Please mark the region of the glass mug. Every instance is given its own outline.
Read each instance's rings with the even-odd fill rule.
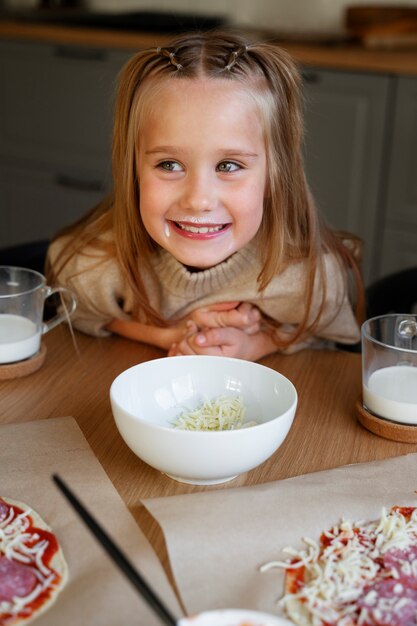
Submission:
[[[74,311],[76,307],[76,297],[70,290],[60,287],[52,288],[46,284],[46,278],[38,272],[30,269],[8,266],[0,266],[0,364],[13,363],[27,359],[39,352],[41,336],[68,318]],[[62,294],[65,304],[64,311],[58,313],[50,320],[43,322],[43,313],[45,300],[56,293]]]
[[[389,420],[406,424],[417,424],[417,315],[411,314],[390,314],[372,318],[364,322],[362,326],[362,377],[363,403],[365,408],[372,414]]]

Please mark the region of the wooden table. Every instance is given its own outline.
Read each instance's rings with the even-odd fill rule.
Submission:
[[[161,530],[140,503],[141,498],[163,496],[257,484],[352,463],[371,461],[417,451],[417,445],[393,442],[376,436],[364,429],[356,420],[354,404],[361,390],[361,358],[358,354],[343,352],[304,351],[291,356],[275,355],[263,359],[262,363],[279,371],[293,382],[299,394],[299,402],[294,423],[286,440],[276,453],[262,465],[228,483],[212,487],[193,486],[175,482],[140,461],[123,442],[113,420],[109,399],[109,389],[112,381],[123,370],[137,363],[165,356],[159,349],[116,337],[100,339],[76,333],[74,343],[67,327],[63,325],[46,334],[43,340],[47,348],[46,360],[40,370],[23,378],[0,382],[0,423],[21,422],[70,415],[75,418],[94,452],[139,525],[154,547],[173,583]]]

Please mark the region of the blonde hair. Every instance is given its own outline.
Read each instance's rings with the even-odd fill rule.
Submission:
[[[256,101],[263,122],[267,155],[267,192],[265,197],[262,222],[258,233],[261,268],[258,281],[260,291],[292,261],[304,259],[307,265],[305,312],[303,320],[288,343],[292,342],[306,332],[312,333],[317,326],[326,297],[326,285],[322,252],[334,252],[347,276],[349,266],[353,271],[360,286],[360,272],[351,254],[340,238],[320,221],[305,177],[302,154],[303,125],[300,89],[300,74],[293,60],[285,51],[274,45],[266,43],[249,43],[239,34],[218,31],[183,35],[167,47],[141,51],[130,59],[120,73],[114,120],[112,156],[114,191],[87,216],[61,234],[71,234],[70,241],[60,256],[58,266],[50,271],[56,276],[73,254],[81,252],[86,245],[106,249],[106,254],[115,256],[136,299],[136,314],[140,310],[149,323],[167,325],[159,313],[150,306],[139,270],[144,263],[151,270],[149,257],[159,249],[143,226],[139,208],[139,184],[137,178],[137,160],[140,131],[146,117],[149,94],[156,91],[166,80],[191,80],[202,77],[237,81]],[[310,322],[314,283],[318,272],[323,286],[322,301],[314,320]],[[110,230],[114,233],[113,243],[104,243],[101,235]]]

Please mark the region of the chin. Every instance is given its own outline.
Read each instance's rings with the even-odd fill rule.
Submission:
[[[188,270],[193,271],[202,271],[210,269],[216,265],[217,265],[217,263],[213,263],[207,264],[200,263],[196,264],[195,259],[194,260],[190,260],[190,262],[186,261],[179,261],[181,264],[185,266]]]
[[[227,250],[222,254],[212,255],[214,254],[203,254],[197,250],[191,254],[189,253],[181,254],[181,251],[172,249],[171,253],[180,263],[188,268],[193,268],[200,271],[213,268],[214,267],[225,261],[234,254],[236,250]]]
[[[230,254],[228,256],[213,260],[206,260],[196,259],[196,256],[189,258],[183,258],[183,259],[176,257],[179,262],[186,267],[191,270],[197,271],[201,271],[210,269],[218,265],[229,258]]]

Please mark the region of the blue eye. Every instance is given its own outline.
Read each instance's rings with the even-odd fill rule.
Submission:
[[[178,163],[179,162],[166,160],[161,162],[157,165],[157,167],[164,171],[169,172],[181,171],[182,169],[181,165]]]
[[[226,173],[233,172],[238,170],[241,169],[241,166],[235,162],[231,161],[224,161],[220,163],[219,163],[217,167],[218,172]]]

